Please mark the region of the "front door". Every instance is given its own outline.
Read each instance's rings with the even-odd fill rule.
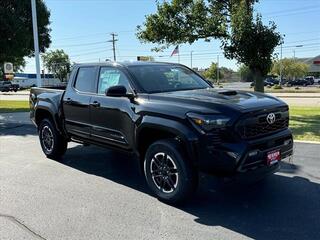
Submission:
[[[134,129],[132,104],[130,100],[126,97],[110,97],[105,95],[105,92],[109,87],[117,85],[122,85],[126,87],[127,91],[132,91],[129,83],[128,76],[120,69],[112,67],[101,67],[100,70],[98,80],[98,91],[97,95],[93,96],[90,101],[91,109],[92,137],[95,141],[123,148],[129,150],[132,146]]]

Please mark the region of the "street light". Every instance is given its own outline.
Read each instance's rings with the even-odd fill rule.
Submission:
[[[294,45],[293,54],[294,52],[294,57],[293,57],[295,60],[295,48],[303,47],[303,45],[296,45],[295,47]]]
[[[37,21],[36,4],[35,0],[31,0],[32,14],[33,31],[34,43],[35,56],[36,68],[37,83],[37,87],[41,87],[41,83],[40,66],[39,51],[38,32]]]
[[[193,51],[194,53],[193,49],[190,53],[190,66],[192,70],[193,67]]]

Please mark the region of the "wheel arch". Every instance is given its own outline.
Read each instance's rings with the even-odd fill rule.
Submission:
[[[51,120],[58,131],[61,133],[61,129],[58,123],[57,116],[51,109],[45,106],[38,106],[35,111],[35,122],[38,128],[39,126],[39,125],[43,119],[47,118]]]
[[[136,134],[136,147],[139,154],[140,160],[143,162],[147,149],[150,145],[156,141],[170,138],[175,139],[185,146],[186,152],[193,162],[196,158],[196,154],[194,144],[198,139],[195,133],[193,132],[187,127],[181,123],[170,119],[165,119],[157,117],[145,117],[137,129]]]

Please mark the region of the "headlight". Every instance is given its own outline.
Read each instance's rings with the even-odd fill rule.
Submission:
[[[208,131],[210,131],[214,129],[221,128],[225,127],[228,122],[229,122],[230,118],[227,117],[222,115],[201,115],[193,113],[188,113],[187,116],[191,121],[192,123],[201,128],[201,130]]]

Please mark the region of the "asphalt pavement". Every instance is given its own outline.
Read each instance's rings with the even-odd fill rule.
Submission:
[[[276,239],[320,239],[320,144],[296,143],[293,162],[283,162],[281,171],[258,183],[232,182],[203,175],[200,181],[200,188],[186,204],[181,206],[170,206],[160,202],[151,195],[140,172],[138,163],[134,158],[101,148],[70,143],[67,152],[61,163],[47,159],[41,151],[35,127],[27,121],[16,122],[4,114],[0,115],[0,239],[154,239]]]

